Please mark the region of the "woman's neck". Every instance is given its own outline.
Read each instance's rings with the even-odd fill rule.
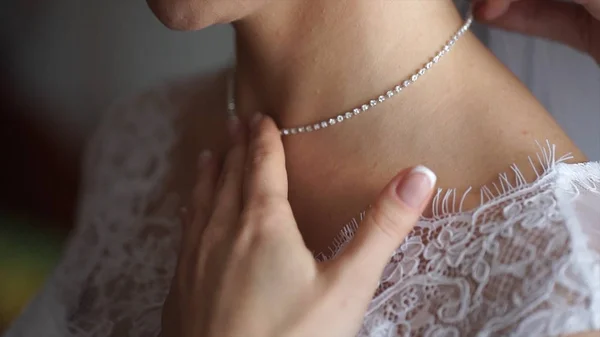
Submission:
[[[550,138],[568,151],[574,147],[523,85],[469,32],[463,36],[445,56],[414,84],[392,99],[343,124],[321,131],[284,138],[289,186],[289,198],[307,243],[312,248],[325,246],[339,228],[331,225],[341,223],[370,203],[380,190],[400,169],[419,164],[427,165],[437,173],[439,188],[455,187],[460,190],[490,183],[513,162],[527,165],[527,156],[538,150],[535,141]],[[280,127],[292,127],[330,118],[362,104],[401,82],[421,67],[438,51],[463,23],[450,0],[334,0],[330,1],[276,0],[270,7],[235,24],[237,39],[236,103],[239,115],[244,118],[257,110],[273,116]],[[479,195],[474,193],[463,201],[466,208],[479,204]]]
[[[342,113],[391,88],[412,74],[431,58],[460,26],[462,21],[451,0],[427,1],[416,0],[398,1],[360,0],[326,1],[285,0],[277,1],[251,16],[235,23],[237,34],[237,88],[239,113],[243,115],[259,110],[274,117],[282,128],[315,122]],[[424,85],[410,89],[409,94],[415,103],[429,100],[433,94],[439,97],[436,86]],[[452,67],[435,67],[430,70],[445,75],[451,75]],[[414,110],[409,106],[404,106],[404,110]]]

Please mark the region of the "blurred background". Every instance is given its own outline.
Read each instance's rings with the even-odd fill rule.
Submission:
[[[0,333],[30,299],[59,258],[62,245],[73,224],[78,188],[80,158],[88,136],[93,130],[102,113],[112,101],[177,77],[203,73],[230,63],[233,51],[233,33],[229,26],[217,26],[198,32],[173,32],[165,28],[155,19],[143,0],[127,1],[110,0],[96,1],[62,0],[5,0],[0,3],[0,216]],[[591,59],[567,48],[549,42],[476,27],[477,34],[530,88],[592,160],[600,160],[600,70]]]

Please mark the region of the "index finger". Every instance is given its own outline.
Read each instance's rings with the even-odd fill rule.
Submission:
[[[541,0],[523,0],[514,2],[505,10],[492,10],[492,14],[483,14],[483,19],[488,23],[500,28],[558,41],[585,52],[590,52],[592,47],[594,28],[598,23],[592,15],[592,3],[598,0],[581,0],[587,1],[586,8],[578,4],[559,1]],[[488,2],[484,2],[481,12],[485,13]],[[499,2],[507,0],[492,0],[492,4]]]
[[[574,0],[574,2],[583,5],[588,11],[596,20],[600,20],[600,0]]]
[[[260,114],[256,114],[251,123],[251,132],[249,148],[246,163],[246,173],[244,181],[244,201],[246,205],[255,202],[259,203],[263,202],[267,199],[276,198],[287,199],[288,188],[287,173],[285,165],[285,155],[280,133],[275,123],[270,117]]]

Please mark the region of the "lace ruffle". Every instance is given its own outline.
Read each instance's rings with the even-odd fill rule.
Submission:
[[[434,217],[421,220],[390,260],[367,314],[359,336],[512,336],[545,337],[600,328],[600,229],[600,163],[570,164],[560,163],[569,157],[555,158],[555,148],[549,142],[536,158],[543,168],[534,182],[527,182],[513,164],[514,182],[501,174],[497,184],[481,189],[481,206],[465,212],[454,190],[438,191],[434,204]],[[7,336],[138,337],[157,336],[160,330],[161,310],[173,275],[179,238],[178,198],[163,191],[172,151],[178,137],[174,125],[176,109],[163,91],[155,91],[132,103],[121,104],[108,116],[91,144],[86,162],[83,196],[77,225],[61,262],[41,292],[8,332]],[[316,254],[320,261],[334,257],[352,237],[362,218],[362,214],[342,229],[328,252]]]

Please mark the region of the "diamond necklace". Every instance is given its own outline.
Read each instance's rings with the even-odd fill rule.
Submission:
[[[317,122],[296,127],[288,128],[281,128],[280,132],[282,136],[293,135],[318,131],[343,122],[368,111],[378,105],[392,98],[400,93],[426,73],[434,64],[438,63],[441,58],[449,52],[461,36],[468,31],[473,21],[473,17],[470,10],[469,15],[462,26],[458,30],[432,58],[420,69],[402,83],[395,86],[394,88],[362,105],[342,114]],[[227,109],[230,116],[235,114],[235,100],[234,93],[233,76],[229,76],[227,95]]]

